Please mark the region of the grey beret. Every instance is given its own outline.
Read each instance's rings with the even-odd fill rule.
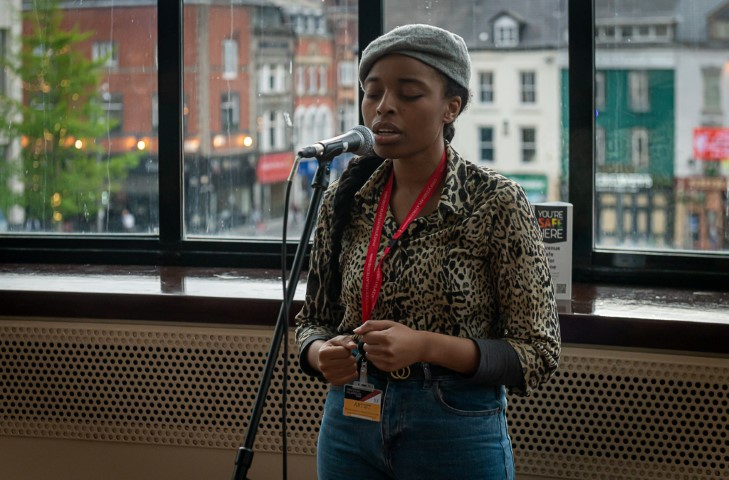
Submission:
[[[453,80],[468,90],[471,68],[470,59],[466,45],[462,37],[441,28],[424,24],[410,24],[398,27],[372,41],[363,51],[359,67],[359,78],[362,83],[376,61],[387,54],[401,54],[415,58],[432,67]]]

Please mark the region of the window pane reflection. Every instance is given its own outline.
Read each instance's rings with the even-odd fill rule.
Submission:
[[[597,0],[595,32],[596,54],[596,144],[595,239],[597,247],[614,249],[679,250],[714,252],[729,252],[729,205],[727,201],[729,170],[729,154],[727,50],[729,46],[729,7],[722,1],[679,0],[659,5],[651,2],[618,2],[614,0]]]
[[[107,1],[85,0],[82,5],[51,0],[26,1],[4,0],[0,4],[0,56],[3,66],[0,85],[0,230],[22,233],[156,234],[158,230],[157,147],[155,127],[153,123],[153,100],[157,93],[156,42],[156,2],[140,0],[113,7]]]
[[[186,238],[206,237],[281,238],[286,183],[299,148],[348,130],[358,123],[357,44],[357,0],[324,2],[298,1],[253,4],[237,2],[212,5],[206,2],[186,1],[184,8],[184,88],[185,96],[184,183],[185,195],[184,214]],[[288,231],[291,238],[298,238],[309,199],[316,162],[306,161],[297,170],[292,191]],[[352,155],[344,154],[334,159],[331,180],[336,178]]]

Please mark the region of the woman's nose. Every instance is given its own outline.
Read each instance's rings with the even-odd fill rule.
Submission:
[[[377,113],[380,114],[388,112],[391,112],[394,108],[390,100],[393,96],[388,93],[382,94],[382,96],[377,106]]]

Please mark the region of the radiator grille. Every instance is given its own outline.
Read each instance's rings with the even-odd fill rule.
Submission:
[[[270,344],[271,332],[267,330],[199,329],[186,327],[168,328],[97,326],[93,328],[57,326],[32,327],[4,326],[0,332],[0,434],[222,448],[237,448],[243,441]],[[290,387],[287,391],[289,441],[290,451],[313,455],[324,388],[299,372],[295,363],[290,370]],[[256,451],[280,451],[283,360],[281,356],[272,381],[256,439]],[[296,361],[292,350],[290,358]]]
[[[243,441],[271,338],[271,329],[71,323],[28,321],[0,321],[0,435],[74,439],[228,449],[236,449]],[[565,348],[560,369],[552,381],[528,398],[510,397],[509,418],[518,471],[523,474],[569,479],[729,479],[729,360],[724,359]],[[289,385],[287,392],[289,452],[313,456],[326,386],[300,373],[291,343]],[[280,452],[283,356],[279,358],[254,446],[257,451]]]
[[[729,360],[573,349],[567,349],[555,379],[530,398],[511,398],[509,415],[520,471],[538,475],[578,479],[729,479]]]

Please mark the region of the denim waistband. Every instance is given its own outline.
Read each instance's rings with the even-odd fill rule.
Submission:
[[[462,375],[455,371],[444,367],[423,362],[414,364],[392,372],[386,372],[379,369],[370,362],[367,362],[367,375],[396,382],[401,381],[445,380],[448,379],[463,379]]]

